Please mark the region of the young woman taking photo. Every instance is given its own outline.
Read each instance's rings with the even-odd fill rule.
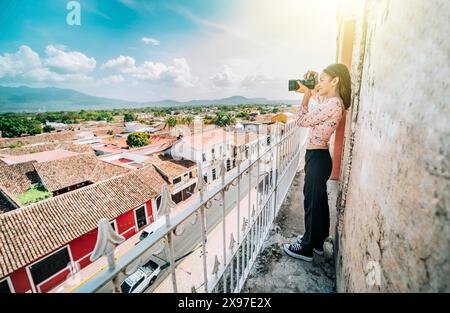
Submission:
[[[305,233],[297,237],[296,242],[291,244],[286,244],[282,247],[286,253],[292,257],[311,262],[313,258],[313,253],[323,255],[323,243],[329,235],[330,219],[327,192],[327,181],[330,177],[332,169],[332,161],[329,150],[329,140],[350,105],[351,95],[351,79],[347,67],[343,64],[331,64],[319,75],[313,71],[308,71],[305,75],[305,79],[309,79],[310,75],[314,75],[316,86],[312,91],[298,81],[299,88],[297,92],[305,94],[297,118],[297,124],[301,127],[310,128],[307,140],[305,159],[305,172],[303,193],[304,197],[304,211]],[[309,110],[308,106],[310,98],[314,99],[318,105],[314,110]]]

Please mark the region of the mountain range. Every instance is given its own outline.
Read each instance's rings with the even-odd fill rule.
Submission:
[[[0,86],[0,112],[32,112],[55,111],[77,111],[82,109],[89,110],[103,110],[119,108],[165,107],[178,106],[193,105],[230,104],[234,105],[243,104],[294,104],[299,101],[293,100],[270,100],[263,98],[248,98],[241,96],[234,96],[222,99],[204,100],[194,100],[183,102],[168,99],[166,100],[147,102],[134,102],[125,100],[104,98],[89,95],[74,90],[51,87],[44,88],[18,87],[4,87]]]

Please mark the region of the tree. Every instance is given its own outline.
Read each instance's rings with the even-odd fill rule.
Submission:
[[[192,123],[193,119],[191,115],[187,115],[182,118],[182,123],[188,125],[190,125]]]
[[[150,142],[150,136],[148,133],[138,132],[134,132],[130,134],[129,134],[127,138],[127,144],[129,148],[133,148],[145,146],[149,144]]]
[[[240,111],[242,112],[237,113],[236,117],[239,118],[243,118],[241,119],[247,120],[249,118],[249,114],[246,112]]]
[[[214,123],[216,125],[221,127],[234,124],[235,122],[235,120],[231,114],[231,113],[224,114],[223,112],[217,112],[217,117]]]
[[[0,120],[0,131],[2,131],[2,136],[10,138],[17,137],[28,134],[29,135],[34,135],[42,133],[41,123],[38,120],[31,118],[3,117]]]
[[[137,120],[137,116],[135,114],[131,113],[125,113],[124,116],[124,122],[130,122],[135,121]]]
[[[214,123],[215,120],[214,117],[210,116],[211,115],[207,115],[205,116],[204,117],[204,124],[207,125]]]
[[[56,129],[52,126],[50,125],[46,125],[43,127],[43,131],[46,133],[50,133],[50,132],[55,130]]]
[[[170,117],[172,116],[168,117],[165,119],[165,123],[170,127],[175,127],[173,126],[177,125],[178,122],[176,118],[174,117]]]

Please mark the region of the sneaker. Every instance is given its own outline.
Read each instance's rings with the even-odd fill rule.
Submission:
[[[306,261],[311,262],[313,261],[313,253],[308,254],[303,250],[302,249],[301,244],[297,243],[293,243],[295,244],[285,244],[283,245],[283,249],[289,256]]]
[[[323,248],[319,249],[313,248],[313,252],[321,256],[325,255],[324,254]],[[299,235],[297,238],[297,243],[300,244],[301,244],[302,239],[303,235]]]

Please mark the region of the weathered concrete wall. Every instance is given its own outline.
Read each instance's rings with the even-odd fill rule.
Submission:
[[[363,13],[358,19],[352,70],[354,94],[354,106],[349,113],[352,121],[347,127],[343,157],[338,198],[337,252],[336,256],[337,278],[337,290],[341,292],[390,292],[394,291],[411,292],[450,291],[450,226],[449,222],[450,192],[450,119],[449,86],[450,68],[450,41],[447,30],[450,18],[450,1],[446,0],[382,0],[369,0],[365,9],[366,20]]]

